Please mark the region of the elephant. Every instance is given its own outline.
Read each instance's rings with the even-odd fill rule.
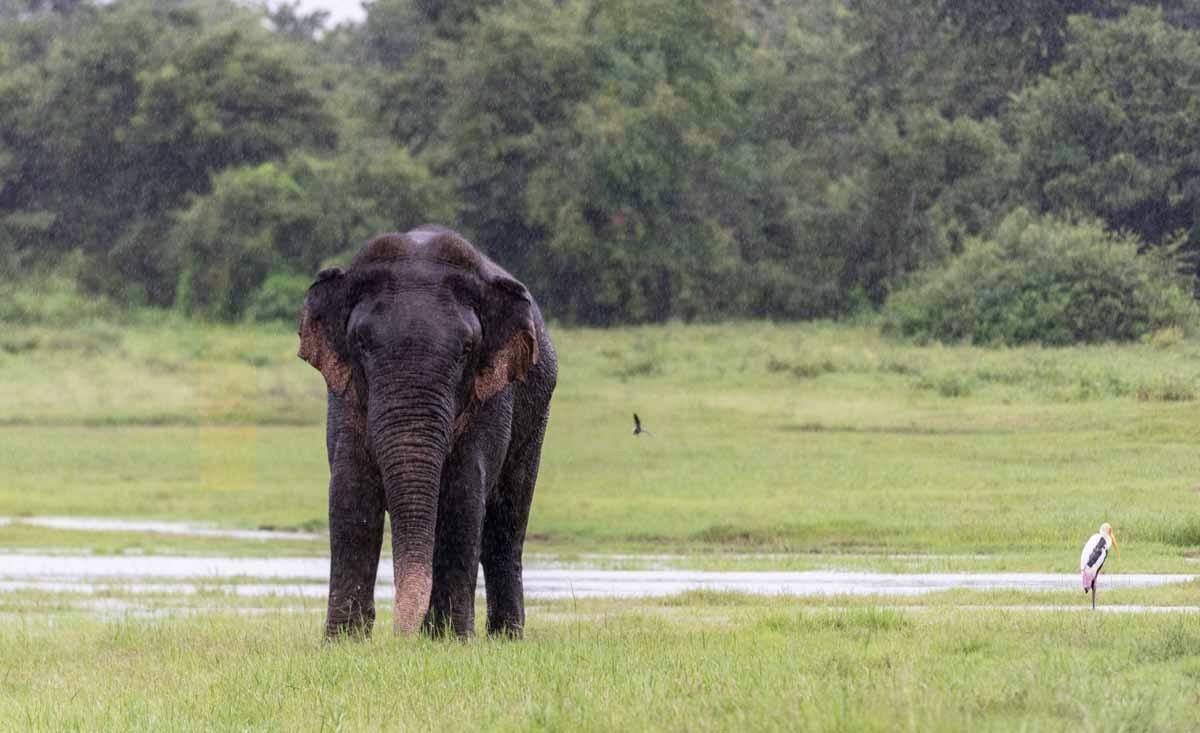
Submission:
[[[394,593],[394,633],[473,636],[477,570],[484,568],[488,635],[521,638],[525,622],[522,551],[557,372],[557,358],[540,311],[526,286],[485,256],[457,232],[439,225],[424,225],[405,233],[382,234],[365,243],[347,268],[322,269],[307,292],[299,321],[300,357],[322,373],[327,387],[326,447],[329,465],[329,531],[331,559],[325,636],[369,635],[375,619],[374,593],[386,512],[392,526]]]

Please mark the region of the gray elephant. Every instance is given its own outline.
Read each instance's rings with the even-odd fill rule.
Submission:
[[[308,291],[299,323],[300,357],[320,371],[328,386],[327,445],[330,469],[329,510],[331,565],[326,635],[369,634],[375,615],[373,598],[386,509],[391,521],[394,579],[394,631],[407,635],[420,630],[469,636],[474,630],[474,599],[479,565],[484,569],[489,634],[521,637],[524,625],[522,550],[557,371],[555,352],[539,310],[526,287],[448,228],[426,225],[403,234],[384,234],[365,244],[347,269],[324,269]]]

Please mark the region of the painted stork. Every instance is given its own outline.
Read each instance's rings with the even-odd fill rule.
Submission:
[[[1093,609],[1095,609],[1095,598],[1097,578],[1107,558],[1109,546],[1116,549],[1119,559],[1119,550],[1113,529],[1107,522],[1100,526],[1098,533],[1091,536],[1084,546],[1081,554],[1080,565],[1083,589],[1085,593],[1091,592]]]

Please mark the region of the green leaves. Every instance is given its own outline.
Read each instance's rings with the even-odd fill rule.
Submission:
[[[178,216],[169,234],[169,261],[178,278],[173,303],[184,311],[227,320],[248,316],[259,319],[280,317],[284,294],[294,292],[297,277],[307,283],[330,255],[354,251],[362,241],[382,231],[410,229],[435,216],[444,205],[434,197],[439,187],[430,181],[428,171],[398,147],[382,144],[348,150],[346,156],[328,160],[298,154],[284,164],[270,162],[227,169],[214,178],[211,193],[194,198]],[[290,306],[295,312],[302,298]]]
[[[994,239],[972,239],[962,255],[924,274],[912,287],[893,296],[885,312],[885,329],[911,337],[951,342],[965,340],[991,345],[1012,345],[1030,342],[1057,345],[1085,342],[1132,340],[1168,327],[1191,328],[1197,325],[1200,309],[1181,286],[1176,273],[1181,262],[1172,252],[1155,257],[1137,254],[1142,244],[1135,236],[1110,234],[1096,221],[1069,222],[1049,217],[1038,217],[1021,208],[1009,215],[1000,226]]]
[[[376,233],[434,220],[450,223],[523,278],[555,318],[598,324],[720,317],[835,318],[881,306],[914,275],[938,266],[974,239],[991,239],[1013,208],[1100,217],[1108,231],[1132,231],[1152,251],[1183,236],[1186,251],[1200,251],[1200,151],[1200,18],[1189,0],[1015,0],[1009,3],[875,0],[373,0],[362,25],[319,30],[321,15],[303,15],[293,1],[266,12],[222,0],[88,2],[0,3],[0,262],[49,265],[74,250],[83,252],[82,285],[131,303],[172,304],[217,318],[240,318],[269,275],[302,277]],[[274,310],[287,288],[270,291]]]
[[[1194,228],[1194,212],[1200,203],[1196,183],[1200,157],[1193,142],[1200,137],[1200,43],[1194,33],[1169,26],[1157,10],[1136,8],[1115,21],[1073,17],[1064,59],[1048,76],[1022,93],[1007,121],[1020,151],[1021,176],[1029,196],[1041,209],[1090,211],[1102,217],[1112,230],[1129,229],[1154,244],[1177,230]]]
[[[26,73],[42,73],[46,79],[35,88],[28,116],[15,118],[0,139],[10,138],[22,153],[22,164],[0,206],[46,213],[54,225],[43,230],[39,248],[59,254],[79,248],[90,256],[86,285],[115,293],[132,302],[171,303],[176,276],[162,248],[174,211],[185,205],[187,196],[208,191],[211,177],[228,167],[261,163],[296,149],[330,149],[337,133],[321,99],[301,74],[297,57],[254,24],[258,16],[238,9],[229,20],[215,21],[206,15],[212,5],[198,2],[185,7],[130,1],[92,9],[94,21],[54,35],[44,60],[26,66]],[[2,74],[7,81],[21,76]]]

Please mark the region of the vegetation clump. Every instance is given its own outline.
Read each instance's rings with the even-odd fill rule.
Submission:
[[[1128,341],[1195,326],[1199,311],[1177,274],[1181,263],[1175,247],[1168,244],[1139,256],[1144,245],[1132,234],[1107,232],[1097,220],[1074,222],[1017,209],[1004,220],[994,237],[969,240],[962,254],[918,277],[911,286],[892,297],[884,313],[884,331],[919,339],[997,345],[1011,345],[1038,342],[1049,346],[1081,342]]]
[[[948,3],[941,0],[524,0],[373,0],[360,21],[338,24],[293,2],[254,5],[234,0],[0,0],[0,283],[64,274],[80,293],[131,311],[147,307],[223,321],[294,319],[299,281],[354,251],[370,236],[434,221],[451,224],[526,283],[548,315],[561,322],[603,326],[730,319],[815,320],[873,314],[915,275],[940,266],[973,239],[996,240],[998,224],[1018,207],[1057,216],[1093,216],[1109,232],[1131,232],[1151,253],[1182,239],[1181,250],[1200,254],[1200,175],[1192,143],[1200,134],[1200,8],[1182,0],[1126,0],[1122,2]],[[28,323],[36,296],[14,308],[0,304],[0,321]],[[1116,330],[1141,332],[1142,312]]]

